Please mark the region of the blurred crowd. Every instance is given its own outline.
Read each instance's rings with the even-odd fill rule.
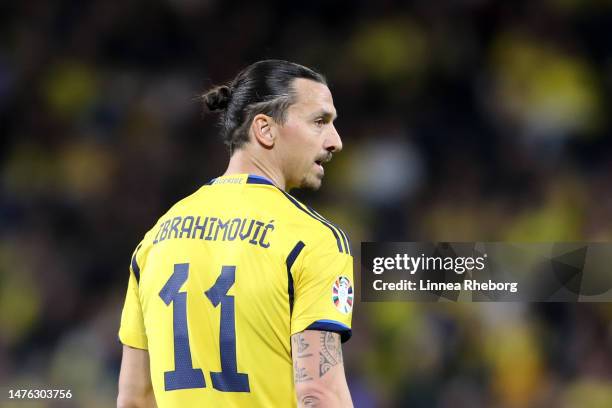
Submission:
[[[378,1],[238,2],[214,0],[112,1],[29,1],[0,4],[0,388],[12,385],[33,388],[72,388],[74,400],[23,405],[61,407],[109,407],[114,403],[121,348],[116,336],[132,251],[143,235],[172,203],[224,171],[228,156],[218,134],[214,115],[204,115],[197,95],[212,85],[229,81],[238,70],[259,59],[282,58],[311,66],[327,76],[339,114],[337,124],[345,149],[329,164],[322,190],[295,194],[344,228],[352,239],[357,285],[359,289],[359,244],[363,241],[611,241],[612,235],[612,6],[605,0],[488,1],[484,0],[425,1]],[[357,303],[352,338],[344,347],[347,375],[356,407],[612,407],[612,304],[429,303]]]

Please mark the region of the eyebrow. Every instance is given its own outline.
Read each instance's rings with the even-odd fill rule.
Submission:
[[[321,110],[312,115],[314,119],[315,118],[321,117],[324,118],[326,120],[333,120],[337,119],[338,115],[326,110]]]

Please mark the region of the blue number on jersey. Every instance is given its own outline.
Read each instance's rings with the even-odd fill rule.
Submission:
[[[235,312],[234,297],[226,294],[235,281],[235,266],[223,266],[221,274],[214,285],[205,293],[215,308],[221,303],[220,337],[219,341],[220,345],[221,361],[222,372],[211,372],[211,377],[214,388],[220,391],[235,392],[250,392],[248,374],[241,373],[237,373],[236,348],[235,319]]]
[[[186,314],[186,292],[179,292],[180,287],[186,282],[188,275],[189,264],[174,264],[174,272],[165,285],[159,294],[163,301],[168,305],[173,304],[174,358],[175,356],[175,371],[164,372],[165,390],[167,391],[192,388],[201,388],[205,387],[205,381],[203,376],[202,369],[193,369],[189,341]]]
[[[174,353],[175,359],[175,370],[164,373],[165,391],[194,388],[202,388],[206,387],[202,370],[193,368],[189,342],[186,314],[186,292],[179,292],[180,288],[187,280],[189,269],[189,264],[174,264],[174,272],[158,295],[168,305],[173,304]],[[221,372],[211,372],[213,388],[225,392],[250,392],[248,374],[237,372],[235,321],[235,308],[234,297],[226,294],[235,282],[235,266],[223,266],[220,275],[215,283],[205,294],[215,307],[221,305],[220,333]]]

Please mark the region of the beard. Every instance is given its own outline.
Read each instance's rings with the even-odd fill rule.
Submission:
[[[300,183],[299,188],[304,189],[315,191],[321,187],[322,183],[323,175],[311,173],[305,175],[302,179]]]

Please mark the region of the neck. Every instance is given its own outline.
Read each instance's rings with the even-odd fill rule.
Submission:
[[[262,176],[268,178],[280,188],[284,190],[286,189],[286,181],[283,175],[276,167],[244,148],[234,152],[231,157],[227,168],[224,175],[242,174],[245,173]]]

